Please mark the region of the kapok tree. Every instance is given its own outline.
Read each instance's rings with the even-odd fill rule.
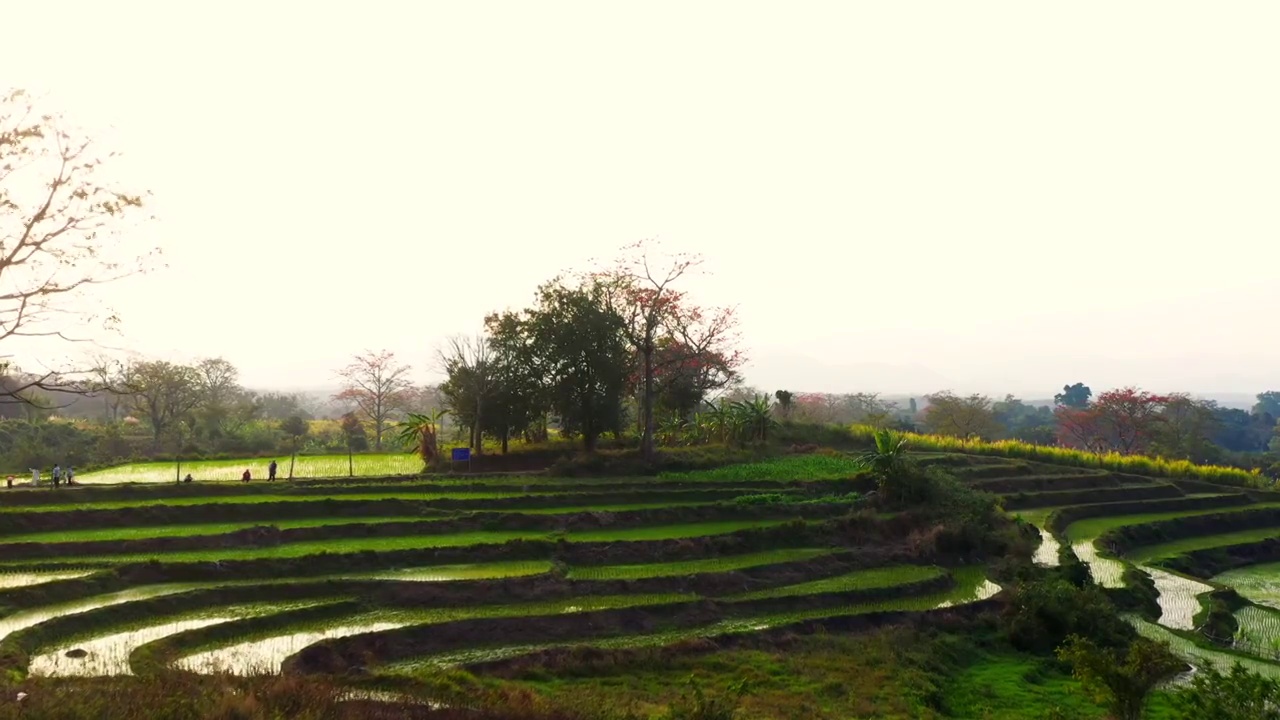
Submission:
[[[342,390],[333,397],[336,401],[353,404],[359,414],[373,424],[375,437],[375,449],[381,453],[383,437],[389,423],[404,407],[413,387],[410,376],[411,368],[399,362],[392,351],[373,352],[367,350],[354,356],[351,363],[336,372],[342,380]]]
[[[1170,396],[1154,394],[1131,387],[1105,391],[1093,402],[1082,408],[1059,406],[1055,411],[1060,439],[1066,444],[1101,453],[1109,450],[1125,454],[1141,453],[1148,448],[1163,420],[1160,412],[1170,401]]]
[[[684,253],[669,255],[661,253],[654,242],[643,241],[624,248],[623,255],[613,267],[592,274],[593,280],[604,290],[607,308],[623,319],[626,339],[637,358],[641,422],[641,455],[651,459],[655,452],[654,433],[655,429],[654,408],[659,389],[657,380],[666,371],[699,358],[702,370],[713,369],[728,384],[746,359],[738,348],[737,319],[731,308],[703,308],[675,286],[681,279],[698,271],[703,263],[702,257]]]

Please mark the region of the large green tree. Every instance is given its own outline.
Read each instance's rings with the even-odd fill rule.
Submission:
[[[623,400],[630,390],[629,379],[633,358],[628,342],[626,321],[608,305],[608,288],[592,278],[573,286],[558,278],[539,288],[536,305],[525,313],[529,346],[537,353],[537,364],[543,376],[551,407],[560,418],[562,429],[581,436],[586,450],[593,451],[600,435],[605,432],[619,432],[623,422]]]
[[[996,419],[991,400],[985,396],[976,394],[965,397],[960,396],[948,391],[944,391],[925,396],[929,404],[925,409],[924,424],[931,432],[958,437],[962,439],[983,438],[991,438],[998,434],[1002,428]]]
[[[1257,402],[1252,409],[1254,414],[1265,414],[1270,415],[1273,419],[1280,420],[1280,391],[1268,391],[1257,394],[1256,398]]]
[[[1055,395],[1054,400],[1056,405],[1069,408],[1083,408],[1087,406],[1092,396],[1092,392],[1090,388],[1082,383],[1078,382],[1072,385],[1064,385],[1062,392]]]
[[[188,420],[201,401],[202,395],[199,375],[193,367],[164,361],[144,361],[131,363],[123,368],[119,391],[127,397],[133,415],[148,422],[153,433],[154,442],[158,446],[162,438],[175,429],[177,423]]]

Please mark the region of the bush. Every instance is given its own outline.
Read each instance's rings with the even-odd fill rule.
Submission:
[[[1104,647],[1124,647],[1136,637],[1134,629],[1119,616],[1113,603],[1101,589],[1091,585],[1081,590],[1062,578],[1050,574],[1042,579],[1018,585],[1002,618],[1003,631],[1013,645],[1022,650],[1041,653],[1053,651],[1072,635],[1083,636]]]

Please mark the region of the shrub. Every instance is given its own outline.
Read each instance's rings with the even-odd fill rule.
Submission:
[[[1042,579],[1018,585],[1002,618],[1003,631],[1013,645],[1019,649],[1035,652],[1049,652],[1058,647],[1071,635],[1083,636],[1104,647],[1124,647],[1137,635],[1132,627],[1119,616],[1113,603],[1101,589],[1091,585],[1082,589],[1059,577],[1048,575]]]

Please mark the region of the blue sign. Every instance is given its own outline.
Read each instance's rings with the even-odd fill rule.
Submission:
[[[467,448],[453,448],[451,452],[451,458],[453,462],[462,462],[469,461],[471,457],[471,450],[468,446]]]

